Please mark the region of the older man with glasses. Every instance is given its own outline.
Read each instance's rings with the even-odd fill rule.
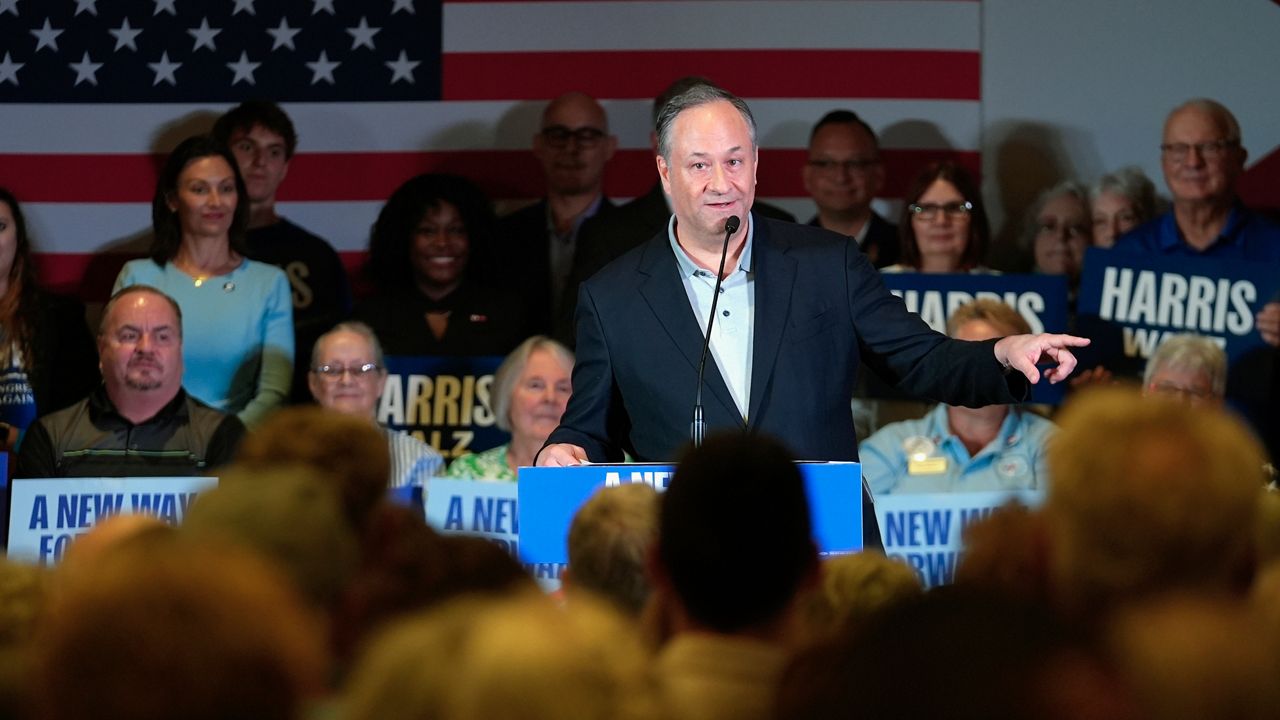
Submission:
[[[497,237],[500,262],[491,263],[500,283],[517,289],[534,308],[539,332],[550,332],[552,320],[558,312],[577,247],[578,230],[586,219],[613,206],[603,193],[604,166],[614,156],[618,139],[609,132],[608,120],[604,110],[596,100],[581,92],[569,92],[549,102],[542,115],[540,129],[532,138],[533,152],[546,178],[547,195],[537,203],[504,217],[500,223]]]
[[[340,323],[318,339],[313,349],[308,380],[309,388],[317,403],[327,409],[367,420],[376,424],[376,409],[387,379],[382,349],[373,331],[363,323],[353,321]],[[431,446],[401,431],[383,427],[388,443],[391,460],[389,487],[424,486],[426,479],[441,474],[444,462],[442,456]]]
[[[1236,194],[1235,188],[1247,158],[1238,121],[1225,106],[1211,99],[1192,99],[1175,108],[1166,119],[1161,149],[1162,168],[1172,199],[1171,210],[1118,238],[1115,249],[1182,257],[1200,257],[1280,264],[1280,225],[1264,216],[1245,207]],[[1280,346],[1280,301],[1272,300],[1257,316],[1257,327],[1263,338],[1272,345]]]

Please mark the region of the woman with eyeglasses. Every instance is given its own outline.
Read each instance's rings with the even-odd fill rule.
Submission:
[[[372,230],[366,271],[376,293],[356,306],[353,317],[372,327],[388,355],[503,356],[532,333],[529,306],[508,289],[480,285],[476,270],[487,263],[501,263],[505,258],[493,257],[492,238],[494,220],[488,199],[478,187],[459,175],[423,174],[408,180],[393,193],[383,207]]]
[[[516,481],[518,468],[533,465],[535,456],[545,443],[551,432],[558,426],[572,391],[571,381],[574,359],[573,353],[559,343],[544,336],[533,336],[521,343],[504,361],[495,373],[491,394],[491,402],[497,427],[512,433],[510,442],[487,451],[461,457],[453,461],[446,473],[449,477],[489,480]]]
[[[176,300],[182,312],[184,339],[184,388],[201,401],[236,416],[250,428],[259,423],[288,396],[292,380],[294,349],[291,289],[283,271],[271,265],[249,260],[245,255],[245,237],[249,212],[248,196],[234,156],[225,145],[209,136],[193,136],[181,142],[168,158],[157,183],[152,205],[153,237],[149,258],[127,262],[116,279],[115,290],[140,283],[156,287]]]
[[[1070,287],[1074,289],[1078,282],[1083,263],[1085,250],[1093,244],[1091,215],[1087,191],[1075,181],[1064,181],[1042,193],[1028,210],[1023,244],[1031,251],[1034,272],[1067,276]]]
[[[962,167],[950,161],[930,163],[916,178],[906,196],[899,224],[901,244],[901,263],[884,268],[881,272],[974,273],[992,272],[982,264],[987,250],[990,236],[989,224],[976,183]]]

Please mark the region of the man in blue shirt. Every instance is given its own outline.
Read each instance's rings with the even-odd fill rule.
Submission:
[[[1280,225],[1245,207],[1236,195],[1235,186],[1244,169],[1247,152],[1241,144],[1241,132],[1237,120],[1225,106],[1210,99],[1192,99],[1175,108],[1166,119],[1161,147],[1162,168],[1172,199],[1171,210],[1118,238],[1116,249],[1183,257],[1204,257],[1280,264]],[[1257,316],[1258,331],[1269,344],[1280,346],[1280,299],[1272,299]]]

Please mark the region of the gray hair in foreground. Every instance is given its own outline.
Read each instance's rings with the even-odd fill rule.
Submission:
[[[1155,373],[1161,368],[1168,367],[1191,372],[1204,372],[1209,376],[1214,395],[1219,398],[1224,396],[1227,377],[1227,359],[1225,351],[1212,340],[1203,336],[1189,333],[1171,336],[1162,342],[1147,362],[1143,378],[1144,387],[1150,384]]]

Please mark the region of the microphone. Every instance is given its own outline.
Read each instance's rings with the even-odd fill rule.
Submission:
[[[726,219],[725,226],[725,236],[717,275],[713,291],[711,308],[697,371],[697,384],[695,404],[691,426],[691,439],[695,448],[703,445],[706,429],[702,397],[705,368],[718,299],[720,293],[730,237],[739,229],[741,221],[739,217],[735,215]]]

